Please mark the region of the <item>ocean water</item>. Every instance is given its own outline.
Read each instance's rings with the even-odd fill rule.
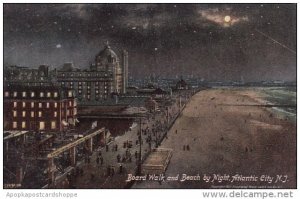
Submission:
[[[296,87],[269,87],[265,88],[260,88],[260,91],[267,97],[263,98],[273,104],[282,105],[286,105],[289,107],[273,107],[274,112],[285,118],[288,118],[293,121],[296,121],[297,113],[297,91]]]

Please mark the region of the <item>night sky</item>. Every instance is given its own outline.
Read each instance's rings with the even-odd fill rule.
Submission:
[[[163,77],[172,77],[184,75],[191,75],[209,80],[240,80],[242,76],[245,81],[277,80],[296,81],[296,4],[4,4],[4,65],[16,65],[34,67],[45,64],[60,68],[64,62],[73,62],[77,68],[87,68],[93,61],[96,54],[104,47],[104,43],[108,41],[114,51],[120,55],[122,48],[129,51],[129,75],[135,77],[144,77],[152,74]]]

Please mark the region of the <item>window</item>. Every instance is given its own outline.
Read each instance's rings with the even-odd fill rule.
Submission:
[[[13,102],[13,107],[16,108],[17,106],[17,102]]]
[[[54,96],[55,98],[58,97],[58,93],[56,92],[54,92]]]
[[[33,119],[34,115],[34,111],[31,111],[31,116]]]
[[[39,121],[39,130],[44,130],[45,128],[45,122],[41,121],[40,123]]]
[[[17,127],[17,122],[14,121],[13,124],[13,128],[16,129]]]
[[[7,90],[5,93],[5,97],[9,97],[9,92]]]
[[[47,97],[51,97],[51,92],[47,92]]]
[[[48,101],[46,104],[47,109],[48,108],[50,107],[50,103]]]
[[[17,117],[17,111],[13,111],[13,117]]]
[[[73,106],[72,105],[72,101],[69,101],[69,107]]]
[[[39,103],[39,108],[42,108],[42,103]]]
[[[52,121],[51,124],[51,129],[56,129],[56,121]]]
[[[26,122],[24,121],[22,121],[22,129],[25,129],[26,127]]]
[[[40,92],[40,97],[44,97],[44,92]]]
[[[70,115],[70,111],[68,109],[66,115],[69,116]]]
[[[14,92],[13,95],[15,97],[17,97],[17,92]]]
[[[57,117],[57,111],[54,111],[54,117]]]
[[[34,97],[35,96],[35,92],[31,92],[31,97]]]
[[[22,117],[26,117],[26,111],[22,111]]]
[[[31,108],[34,108],[34,102],[31,102]]]
[[[68,91],[68,97],[72,97],[72,91]]]
[[[26,103],[24,102],[22,102],[22,107],[25,108],[26,107]]]
[[[38,113],[39,118],[40,117],[42,117],[42,112],[40,110]]]
[[[22,92],[22,97],[26,97],[26,92]]]
[[[74,109],[74,115],[78,114],[77,113],[77,109],[75,107]]]
[[[57,107],[57,103],[55,101],[54,106],[56,109]]]

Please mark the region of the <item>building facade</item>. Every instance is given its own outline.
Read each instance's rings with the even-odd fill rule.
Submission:
[[[74,68],[74,66],[66,66],[56,72],[57,82],[61,85],[69,88],[74,89],[79,102],[100,101],[108,99],[112,93],[122,94],[126,93],[126,89],[128,82],[128,53],[124,50],[122,53],[122,60],[121,63],[117,55],[111,48],[109,45],[106,45],[104,49],[98,53],[95,57],[95,63],[91,65],[88,70],[82,70]]]
[[[15,130],[26,131],[61,131],[76,124],[77,118],[76,119],[77,111],[77,105],[73,90],[65,88],[61,88],[56,86],[4,86],[4,130],[11,131]]]
[[[18,66],[14,66],[4,67],[4,84],[5,86],[14,85],[21,85],[36,86],[40,86],[49,85],[49,84],[52,80],[53,74],[54,73],[50,71],[50,66],[42,65],[41,65],[37,68],[33,68]]]

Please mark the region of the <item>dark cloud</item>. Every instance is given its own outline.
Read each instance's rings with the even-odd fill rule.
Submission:
[[[235,80],[243,76],[245,80],[278,79],[295,80],[296,74],[296,56],[284,48],[258,32],[258,30],[270,36],[279,42],[294,50],[296,49],[296,4],[141,4],[4,4],[4,58],[5,64],[13,64],[31,66],[35,67],[41,64],[59,66],[66,62],[72,61],[77,66],[83,68],[88,67],[102,47],[104,42],[108,40],[115,51],[119,52],[123,49],[129,50],[130,74],[134,76],[144,76],[154,73],[164,76],[191,74],[208,79]],[[225,16],[230,16],[230,20],[226,23]]]

